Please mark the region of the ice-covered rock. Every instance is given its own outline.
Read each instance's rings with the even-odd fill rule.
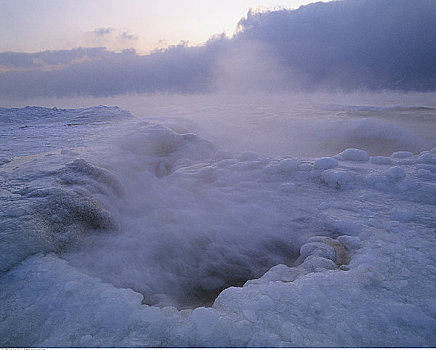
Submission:
[[[309,256],[301,265],[303,268],[310,272],[317,272],[323,270],[323,269],[332,270],[336,269],[336,264],[330,259],[318,256]]]
[[[355,250],[361,249],[363,245],[361,241],[358,237],[354,236],[351,236],[346,235],[342,236],[339,236],[337,239],[341,244],[345,246],[346,249],[350,251]]]
[[[396,167],[391,167],[386,173],[387,176],[393,179],[398,180],[403,178],[407,175],[406,174],[403,168],[398,166],[394,166]]]
[[[314,166],[314,168],[320,170],[324,170],[334,168],[338,166],[338,162],[336,159],[329,157],[323,157],[325,158],[321,158],[315,161]]]
[[[408,151],[399,151],[392,153],[391,158],[394,158],[401,159],[413,157],[413,153]]]
[[[280,161],[278,165],[280,171],[286,173],[292,172],[296,170],[298,166],[298,164],[297,160],[293,159],[284,159]]]
[[[418,175],[418,177],[429,180],[432,180],[436,178],[436,173],[435,175],[432,171],[425,169],[419,169],[417,173]]]
[[[351,183],[351,178],[348,172],[344,171],[328,169],[329,170],[324,170],[321,174],[321,181],[330,187],[335,188],[344,188]]]
[[[367,152],[363,150],[354,148],[348,148],[334,157],[340,160],[353,161],[359,161],[364,162],[369,160],[370,158]]]
[[[303,245],[300,249],[300,256],[303,260],[304,259],[309,256],[317,256],[321,257],[335,261],[336,256],[334,248],[329,245],[325,244],[321,242],[311,242]]]

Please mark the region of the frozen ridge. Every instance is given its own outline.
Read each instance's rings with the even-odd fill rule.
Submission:
[[[93,151],[76,147],[58,149],[36,155],[15,157],[0,165],[1,264],[0,287],[0,342],[2,346],[67,347],[360,347],[436,347],[435,257],[436,197],[436,149],[413,155],[401,150],[390,157],[370,156],[363,150],[347,149],[337,155],[316,159],[270,158],[247,152],[237,157],[190,133],[144,122],[130,121],[115,125],[116,133],[108,134],[106,147]]]

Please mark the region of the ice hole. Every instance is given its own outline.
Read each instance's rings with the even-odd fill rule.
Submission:
[[[120,288],[129,288],[143,295],[143,304],[154,306],[173,306],[179,309],[188,309],[203,306],[211,306],[221,291],[232,286],[240,287],[249,280],[259,278],[272,267],[279,264],[293,266],[299,256],[299,245],[292,241],[275,237],[258,237],[252,241],[235,240],[232,245],[221,237],[213,239],[209,237],[197,238],[182,242],[169,239],[158,242],[151,240],[145,243],[132,242],[115,235],[110,239],[86,243],[88,247],[81,247],[72,252],[66,252],[63,256],[73,265],[102,280]]]
[[[173,284],[157,286],[153,291],[138,290],[144,295],[143,304],[158,306],[174,306],[179,309],[194,308],[202,306],[211,306],[219,294],[224,290],[232,286],[241,287],[249,280],[259,278],[272,267],[279,264],[284,264],[290,266],[294,265],[299,255],[299,249],[292,244],[280,239],[274,239],[252,247],[237,246],[227,247],[222,246],[212,251],[207,248],[201,252],[200,248],[197,256],[186,256],[178,258],[187,258],[186,265],[177,259],[172,263],[165,261],[159,262],[170,274],[175,272]],[[155,291],[160,289],[160,293]]]

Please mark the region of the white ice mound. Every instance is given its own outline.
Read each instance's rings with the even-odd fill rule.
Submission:
[[[342,235],[344,236],[340,236],[336,239],[349,251],[357,250],[363,247],[361,240],[358,237],[354,236]]]
[[[335,156],[336,159],[350,161],[359,161],[364,162],[369,160],[370,158],[367,152],[361,149],[353,148],[349,148]]]
[[[118,144],[123,152],[125,152],[124,159],[131,159],[133,163],[140,159],[146,164],[149,170],[159,177],[167,176],[177,168],[192,165],[193,161],[213,158],[216,152],[215,147],[209,142],[192,133],[180,134],[165,126],[156,124],[147,124],[145,125],[136,125],[130,129],[122,136],[118,138]]]
[[[434,155],[429,151],[424,151],[420,153],[419,158],[418,158],[421,163],[431,163],[436,164],[436,156]]]
[[[123,188],[117,177],[109,171],[91,164],[82,159],[76,159],[69,163],[63,164],[63,154],[58,160],[53,154],[48,156],[17,160],[11,162],[11,169],[16,169],[16,173],[11,173],[13,178],[21,178],[27,186],[20,185],[16,187],[13,182],[8,182],[8,188],[15,193],[10,192],[0,193],[0,210],[3,205],[9,206],[10,210],[3,211],[6,215],[0,217],[2,228],[0,251],[0,271],[7,270],[30,255],[42,251],[48,252],[53,251],[61,252],[77,244],[92,235],[109,232],[116,232],[119,228],[119,223],[113,203],[115,198],[123,195]],[[35,168],[35,163],[40,166]]]
[[[408,151],[398,151],[393,153],[392,153],[391,157],[394,158],[402,159],[407,158],[413,157],[413,153]]]
[[[123,138],[120,144],[123,149],[136,154],[144,155],[165,156],[177,150],[177,149],[185,144],[185,140],[183,136],[162,125],[149,125],[139,129]]]
[[[328,169],[329,170],[324,170],[321,174],[321,181],[330,187],[339,189],[341,188],[345,188],[350,184],[351,180],[349,173],[345,171]]]
[[[336,257],[334,248],[324,243],[320,242],[311,242],[303,245],[300,249],[300,256],[303,260],[309,256],[309,255],[314,256],[316,256],[328,259],[334,261]]]
[[[335,159],[331,157],[323,157],[325,158],[321,158],[315,161],[314,166],[315,169],[324,170],[334,168],[338,166],[338,161]]]
[[[298,161],[294,159],[284,159],[280,161],[278,166],[280,171],[285,173],[292,172],[296,170],[298,166]]]
[[[406,173],[402,167],[396,166],[395,167],[391,167],[386,173],[387,176],[395,180],[399,180],[405,177],[406,175]]]

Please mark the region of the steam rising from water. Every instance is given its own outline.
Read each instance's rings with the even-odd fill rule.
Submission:
[[[40,104],[68,108],[74,108],[86,105],[117,105],[132,112],[136,117],[167,125],[181,132],[193,132],[210,141],[219,149],[226,149],[237,155],[248,150],[256,152],[261,155],[277,156],[288,155],[301,157],[306,156],[326,156],[337,153],[348,147],[358,147],[366,149],[370,154],[387,155],[398,149],[405,149],[415,152],[433,148],[436,131],[435,93],[411,93],[405,94],[388,92],[376,94],[367,93],[345,94],[320,94],[314,93],[276,94],[261,94],[254,91],[236,91],[228,93],[205,95],[131,95],[103,98],[46,99],[32,99],[21,101],[20,105]],[[245,74],[242,66],[241,74]],[[273,75],[272,82],[276,81]]]
[[[293,325],[304,326],[307,339],[328,337],[332,330],[320,334],[313,326],[331,327],[331,317],[362,319],[367,330],[374,329],[374,320],[379,320],[381,330],[388,323],[392,335],[378,335],[378,344],[399,344],[398,333],[420,345],[432,344],[434,324],[424,310],[432,301],[431,240],[434,236],[435,174],[435,149],[414,155],[411,151],[434,147],[434,140],[427,135],[434,127],[434,102],[403,101],[402,105],[373,100],[363,103],[350,99],[347,105],[319,96],[248,95],[242,96],[157,96],[127,99],[138,118],[117,108],[106,107],[72,110],[39,108],[1,109],[0,130],[9,136],[10,143],[1,143],[0,176],[0,217],[2,224],[0,252],[0,280],[2,313],[2,344],[141,345],[283,345],[282,340],[299,333],[287,331]],[[366,151],[352,148],[334,156],[334,149],[362,142],[372,156],[400,150],[389,157],[370,157]],[[405,296],[414,301],[417,285],[425,287],[425,296],[414,304],[397,302]],[[405,307],[416,317],[406,325],[398,316]],[[358,344],[374,344],[366,339],[368,331],[360,331]],[[309,154],[328,152],[334,157],[315,159]],[[397,283],[413,277],[413,285]],[[355,338],[343,340],[343,344],[356,344]],[[339,344],[336,335],[331,335],[331,344]],[[425,326],[416,329],[416,318]],[[292,157],[299,152],[306,154],[298,159]],[[399,262],[408,268],[397,268]],[[335,304],[334,313],[327,312]]]
[[[119,212],[120,230],[113,234],[88,239],[76,249],[67,251],[63,256],[73,265],[118,287],[129,288],[144,294],[144,303],[152,305],[173,305],[184,308],[212,304],[219,292],[232,285],[241,285],[251,278],[259,277],[271,267],[280,263],[292,265],[298,256],[299,246],[304,235],[300,229],[297,237],[290,223],[284,231],[283,225],[292,215],[287,207],[279,209],[272,203],[264,202],[265,188],[252,191],[257,182],[238,173],[247,171],[243,165],[218,157],[211,165],[201,164],[201,160],[216,157],[213,145],[191,134],[179,134],[165,127],[145,124],[128,130],[123,136],[115,138],[109,161],[100,161],[121,179],[123,196],[114,198],[102,199],[104,203],[116,199],[115,206]],[[267,164],[268,160],[259,160],[259,168]],[[222,177],[220,185],[215,181],[220,172]]]

